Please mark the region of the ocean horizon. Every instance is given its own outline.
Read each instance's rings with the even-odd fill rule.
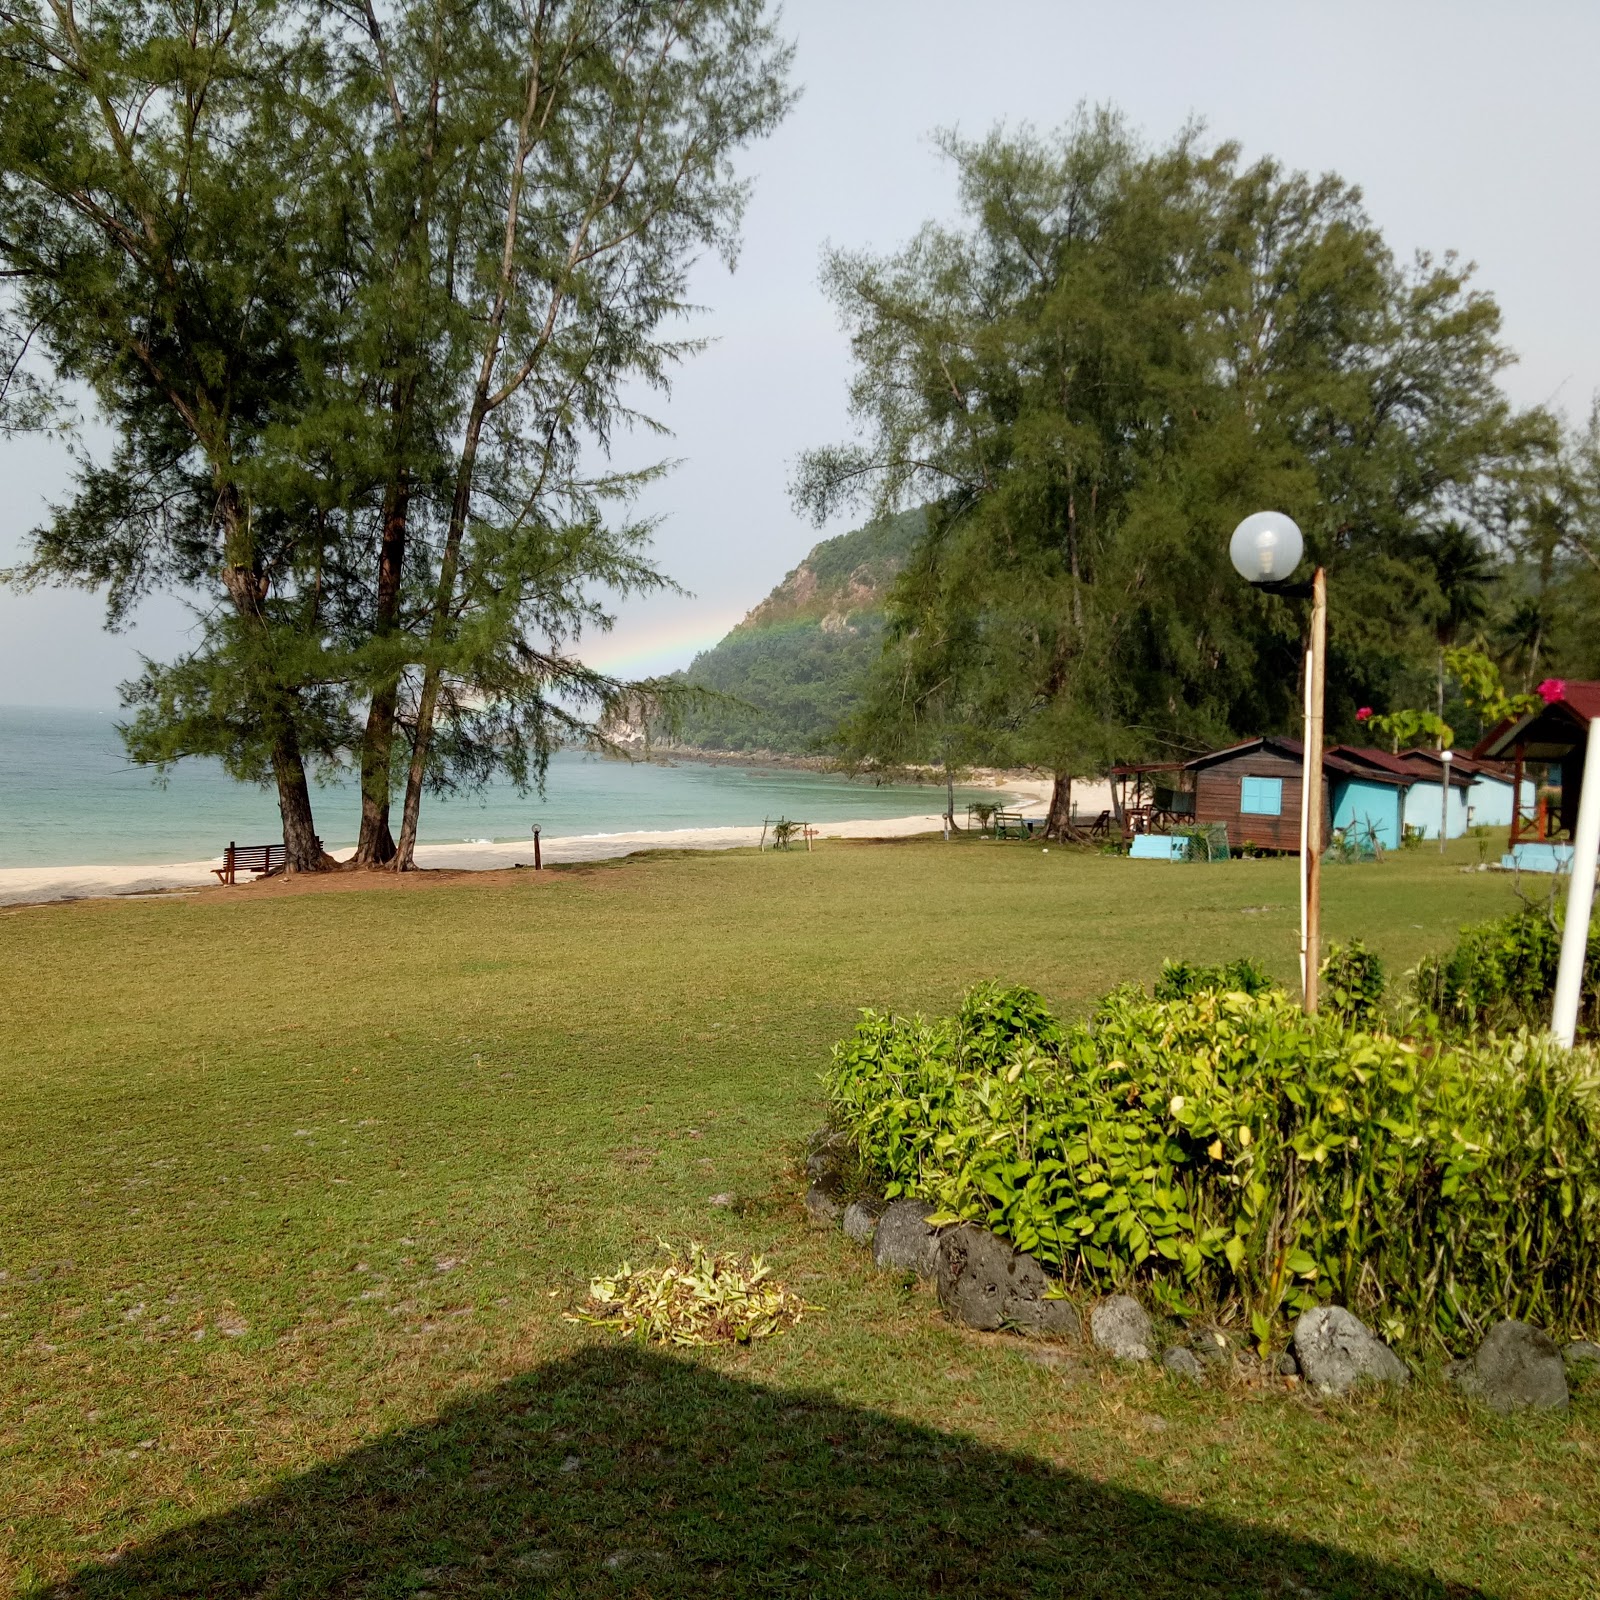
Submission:
[[[278,841],[282,833],[275,792],[232,780],[213,758],[193,758],[177,764],[164,783],[126,758],[115,725],[123,713],[109,710],[0,706],[0,868],[93,865],[144,865],[215,857],[227,844]],[[424,798],[418,842],[436,844],[503,842],[529,838],[536,823],[546,837],[751,825],[780,816],[817,823],[942,811],[942,785],[877,785],[797,768],[672,758],[633,761],[564,750],[552,758],[543,797],[501,781],[476,794]],[[335,783],[311,787],[318,832],[331,851],[354,845],[359,817],[358,787],[348,773]],[[958,790],[958,806],[979,794],[993,799],[993,791]]]

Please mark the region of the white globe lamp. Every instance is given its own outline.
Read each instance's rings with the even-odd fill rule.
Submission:
[[[1239,574],[1253,584],[1274,584],[1286,581],[1300,564],[1304,551],[1304,539],[1296,523],[1284,513],[1263,510],[1246,517],[1235,529],[1230,544],[1230,558]]]

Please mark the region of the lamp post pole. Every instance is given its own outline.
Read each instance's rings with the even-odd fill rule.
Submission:
[[[1322,847],[1323,738],[1327,610],[1325,572],[1318,566],[1312,580],[1312,609],[1307,668],[1307,699],[1305,725],[1303,779],[1306,797],[1306,824],[1302,839],[1302,867],[1305,885],[1302,948],[1303,1007],[1308,1016],[1317,1012],[1320,956],[1320,867]]]
[[[1440,854],[1444,855],[1446,851],[1448,832],[1449,799],[1453,752],[1448,749],[1440,749],[1442,784]]]
[[[1318,566],[1309,585],[1289,582],[1304,553],[1304,538],[1293,520],[1280,512],[1265,511],[1246,517],[1235,530],[1230,543],[1230,559],[1241,576],[1260,589],[1289,598],[1311,599],[1312,605],[1303,687],[1304,732],[1300,839],[1301,939],[1300,954],[1304,1011],[1309,1015],[1317,1012],[1320,953],[1320,864],[1322,849],[1323,734],[1327,614],[1325,572]]]

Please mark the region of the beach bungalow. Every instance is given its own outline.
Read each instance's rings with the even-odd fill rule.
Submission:
[[[1414,752],[1397,754],[1370,747],[1335,746],[1328,754],[1375,774],[1381,774],[1401,786],[1401,827],[1421,838],[1438,840],[1443,800],[1439,761],[1435,754],[1432,760],[1417,759]],[[1453,838],[1464,836],[1467,827],[1471,777],[1455,770],[1453,760],[1449,777],[1450,795],[1446,837]]]
[[[1516,782],[1513,770],[1508,763],[1481,760],[1471,755],[1456,753],[1451,763],[1453,770],[1469,779],[1466,826],[1510,827],[1517,808]],[[1416,748],[1402,753],[1404,757],[1432,773],[1437,803],[1437,772],[1441,762],[1436,750]],[[1536,785],[1525,776],[1522,780],[1522,797],[1525,808],[1532,810]]]
[[[1190,761],[1183,769],[1194,785],[1194,822],[1225,824],[1231,849],[1249,844],[1259,849],[1299,854],[1304,744],[1292,738],[1262,737]],[[1359,824],[1390,849],[1400,843],[1406,791],[1417,780],[1414,772],[1391,773],[1378,765],[1352,762],[1335,750],[1324,755],[1322,838],[1328,841],[1334,829]]]
[[[1576,825],[1589,725],[1600,713],[1600,681],[1549,680],[1538,688],[1543,704],[1531,711],[1503,722],[1490,732],[1471,753],[1476,758],[1494,761],[1512,760],[1517,805],[1511,820],[1510,849],[1502,864],[1527,870],[1559,871],[1570,862],[1570,846],[1551,843],[1548,832],[1571,834]],[[1552,825],[1548,825],[1542,807],[1535,809],[1526,793],[1525,771],[1529,763],[1544,765],[1559,775],[1560,803]]]

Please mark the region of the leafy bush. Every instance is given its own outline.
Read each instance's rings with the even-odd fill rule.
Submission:
[[[1082,1286],[1102,1293],[1138,1277],[1173,1311],[1245,1309],[1264,1343],[1284,1316],[1331,1298],[1378,1322],[1392,1341],[1461,1343],[1502,1315],[1573,1331],[1600,1326],[1600,1080],[1592,1056],[1565,1054],[1537,1035],[1424,1050],[1391,1036],[1353,1031],[1331,1016],[1306,1017],[1285,994],[1224,985],[1152,999],[1135,987],[1112,992],[1089,1022],[1062,1027],[1030,991],[985,986],[955,1016],[930,1020],[864,1012],[854,1033],[837,1046],[824,1080],[834,1117],[890,1194],[925,1197],[945,1216],[981,1222]]]
[[[1381,1017],[1386,985],[1381,959],[1357,939],[1346,945],[1332,943],[1320,968],[1320,1002],[1331,1015],[1348,1025],[1371,1028]]]
[[[1548,1027],[1562,936],[1561,923],[1543,910],[1530,907],[1496,920],[1463,929],[1454,948],[1442,956],[1425,958],[1414,972],[1416,1000],[1439,1017],[1446,1028],[1474,1032]],[[1590,1037],[1600,1032],[1600,931],[1591,928],[1580,1005],[1579,1030]]]
[[[1206,991],[1236,991],[1251,995],[1262,994],[1273,987],[1272,980],[1259,966],[1248,958],[1238,958],[1223,965],[1209,966],[1181,961],[1165,961],[1156,983],[1155,996],[1158,1000],[1182,999]]]

